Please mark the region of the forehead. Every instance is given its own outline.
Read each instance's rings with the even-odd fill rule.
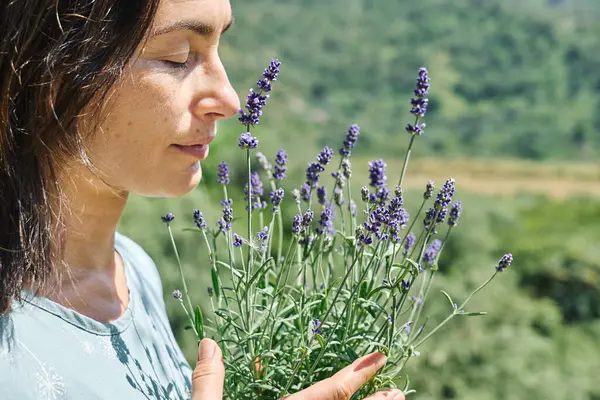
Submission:
[[[161,0],[159,5],[154,23],[155,30],[167,25],[174,24],[182,20],[195,21],[221,28],[228,24],[231,19],[231,8],[229,0]]]

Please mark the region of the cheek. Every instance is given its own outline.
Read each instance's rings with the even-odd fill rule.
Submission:
[[[187,193],[197,185],[201,177],[201,170],[193,161],[179,156],[169,146],[176,141],[181,132],[188,131],[184,126],[189,126],[190,116],[186,106],[178,106],[178,100],[169,89],[158,85],[136,85],[135,89],[123,87],[118,96],[113,97],[114,101],[101,126],[101,130],[94,139],[90,147],[90,157],[105,178],[105,182],[111,187],[148,196],[177,196]]]

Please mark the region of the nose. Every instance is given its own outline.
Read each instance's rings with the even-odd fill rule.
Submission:
[[[199,84],[193,109],[194,114],[201,120],[208,122],[212,122],[216,120],[229,118],[237,114],[240,108],[240,101],[238,96],[230,82],[224,67],[219,57],[216,55],[213,61],[208,68],[205,69],[203,75],[197,78],[203,82]]]

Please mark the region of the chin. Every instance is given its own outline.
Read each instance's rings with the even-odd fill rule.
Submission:
[[[201,181],[202,175],[201,167],[191,173],[176,175],[172,175],[165,179],[163,179],[159,182],[150,182],[153,187],[147,189],[137,193],[139,194],[148,197],[177,198],[186,195],[195,189]]]

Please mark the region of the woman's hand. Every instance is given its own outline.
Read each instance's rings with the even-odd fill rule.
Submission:
[[[316,384],[300,392],[285,397],[286,400],[347,400],[379,370],[385,364],[386,358],[382,353],[372,353],[357,360],[331,377]],[[198,360],[192,376],[192,400],[221,400],[223,395],[224,369],[221,350],[215,342],[209,339],[203,339],[199,347]],[[404,400],[404,396],[401,391],[395,389],[375,394],[364,400]]]

